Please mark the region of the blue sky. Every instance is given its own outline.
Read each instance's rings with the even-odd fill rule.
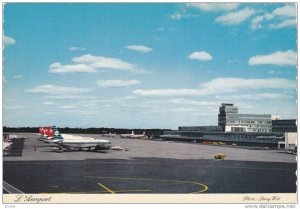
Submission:
[[[180,125],[216,125],[218,108],[223,101],[238,104],[240,113],[276,114],[286,119],[297,117],[296,93],[297,81],[296,9],[294,4],[232,3],[177,3],[133,3],[47,4],[19,4],[9,3],[4,6],[4,22],[3,121],[3,126],[40,126],[52,124],[62,127],[164,128],[176,129]]]

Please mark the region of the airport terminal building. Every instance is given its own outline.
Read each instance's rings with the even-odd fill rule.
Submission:
[[[160,136],[162,139],[171,140],[191,141],[196,142],[210,141],[211,142],[220,142],[228,144],[233,144],[249,146],[257,146],[278,147],[278,142],[284,141],[285,133],[288,132],[297,132],[296,120],[280,120],[279,116],[267,114],[238,114],[238,107],[233,104],[223,103],[219,109],[218,120],[218,126],[182,126],[177,129],[179,130],[171,131],[164,131],[164,134]]]

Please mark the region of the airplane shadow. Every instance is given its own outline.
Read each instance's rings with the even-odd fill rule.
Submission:
[[[64,150],[64,151],[56,149],[45,149],[38,152],[53,152],[58,153],[73,152],[85,152],[100,153],[108,153],[108,151],[96,150],[97,151],[93,150],[88,151],[90,150]]]

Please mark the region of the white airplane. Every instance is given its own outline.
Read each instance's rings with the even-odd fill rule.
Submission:
[[[136,134],[132,133],[134,134],[130,136],[130,138],[137,139],[145,139],[149,137],[146,135],[145,136],[145,132],[144,130],[143,134]]]
[[[53,129],[54,133],[54,137],[52,141],[50,142],[58,144],[58,149],[63,151],[66,150],[80,150],[85,149],[97,151],[98,150],[110,150],[111,148],[111,142],[107,140],[97,139],[76,139],[72,140],[64,139],[59,132],[57,128],[55,128]]]
[[[42,141],[46,143],[51,143],[54,137],[54,134],[53,129],[57,130],[56,126],[47,126],[49,127],[39,128],[39,133],[38,135],[40,136],[38,140]],[[74,140],[79,139],[77,140],[91,139],[95,139],[90,137],[73,136],[75,135],[66,134],[62,134],[62,137],[65,139],[70,140]]]
[[[120,137],[123,138],[130,138],[133,134],[134,136],[134,132],[133,130],[131,134],[120,134]]]
[[[134,134],[134,132],[133,130],[131,134],[120,134],[121,138],[126,138],[139,139],[137,138],[142,139],[149,137],[146,135],[145,136],[145,132],[144,130],[143,134]]]

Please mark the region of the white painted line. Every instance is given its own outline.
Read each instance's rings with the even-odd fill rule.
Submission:
[[[3,189],[9,193],[12,194],[24,194],[23,192],[11,185],[4,181],[3,182]]]

